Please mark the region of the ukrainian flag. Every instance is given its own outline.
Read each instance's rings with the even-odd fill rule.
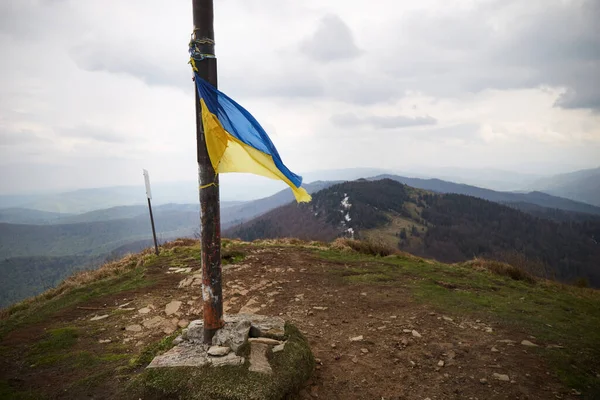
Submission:
[[[202,108],[202,119],[206,140],[206,144],[211,163],[216,173],[237,172],[247,172],[283,181],[290,186],[297,202],[309,202],[311,197],[301,185],[302,177],[291,172],[283,163],[275,147],[264,130],[251,114],[233,100],[215,88],[195,72],[195,80]]]

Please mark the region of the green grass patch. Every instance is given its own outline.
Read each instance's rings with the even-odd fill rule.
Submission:
[[[7,333],[21,326],[24,326],[43,321],[62,310],[90,300],[95,298],[148,286],[154,283],[152,280],[146,278],[144,274],[146,267],[139,267],[122,275],[103,279],[74,289],[50,299],[37,301],[19,310],[13,311],[11,315],[0,323],[0,338],[4,337]]]
[[[37,353],[44,353],[60,351],[73,347],[77,342],[79,335],[77,328],[71,327],[66,327],[62,328],[57,328],[48,331],[46,338],[36,343],[32,350]]]
[[[319,252],[319,256],[328,260],[343,262],[348,265],[332,267],[331,273],[341,276],[349,283],[388,283],[395,280],[409,287],[417,300],[452,314],[492,319],[509,328],[527,335],[533,335],[542,346],[536,349],[548,362],[567,385],[591,396],[600,394],[600,380],[597,376],[600,370],[600,291],[530,279],[527,274],[522,274],[503,265],[488,269],[474,269],[468,262],[463,265],[451,265],[432,263],[400,256],[381,258],[366,257],[356,253],[328,250]],[[543,344],[560,344],[565,349],[548,349]],[[406,280],[407,275],[417,279]]]
[[[201,252],[200,245],[194,245],[192,246],[182,246],[165,249],[163,249],[158,257],[153,262],[156,263],[160,262],[168,264],[169,267],[175,267],[180,268],[189,267],[191,262],[201,263]],[[225,265],[237,263],[241,261],[245,258],[245,253],[240,250],[234,245],[228,242],[228,246],[222,246],[221,255],[222,264]],[[152,262],[147,265],[152,266]]]
[[[46,396],[36,392],[30,389],[23,391],[13,388],[8,382],[4,380],[0,380],[0,399],[3,400],[43,400],[47,398]]]
[[[235,264],[243,261],[245,257],[245,253],[237,249],[229,247],[231,248],[223,249],[221,251],[221,259],[223,265]]]
[[[181,333],[181,329],[180,329],[157,342],[152,343],[148,345],[136,356],[130,359],[129,366],[133,368],[142,367],[148,365],[152,361],[154,357],[165,352],[173,347],[173,340]]]
[[[194,368],[190,367],[149,369],[140,374],[129,387],[125,398],[163,399],[168,398],[175,398],[183,400],[259,400],[282,399],[297,392],[311,375],[314,368],[314,359],[306,340],[293,325],[286,324],[286,334],[288,338],[284,351],[270,355],[270,361],[273,371],[273,375],[266,375],[248,371],[248,361],[242,366],[216,368],[212,367]]]

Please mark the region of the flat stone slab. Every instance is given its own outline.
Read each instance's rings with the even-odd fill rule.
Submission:
[[[241,365],[246,360],[236,354],[240,347],[249,341],[251,346],[250,371],[271,374],[272,370],[265,353],[274,345],[281,345],[285,335],[285,322],[282,318],[251,314],[232,314],[224,316],[225,326],[216,332],[210,346],[203,343],[203,320],[193,320],[178,338],[174,341],[177,345],[165,353],[154,358],[147,368],[194,366],[199,367],[204,366]],[[157,324],[165,322],[164,318],[158,316],[143,322],[144,326]],[[284,346],[280,347],[276,351],[281,351]],[[174,321],[165,321],[174,325]]]
[[[182,342],[165,353],[154,358],[147,368],[174,367],[191,367],[237,365],[242,365],[245,361],[244,357],[238,357],[235,353],[231,353],[218,357],[212,357],[207,354],[208,346],[204,345],[186,342]]]
[[[235,353],[248,340],[251,324],[250,320],[246,319],[235,322],[226,322],[224,327],[218,330],[215,334],[212,340],[212,344],[218,346],[226,346],[231,348]]]
[[[274,317],[255,314],[242,314],[225,314],[224,319],[226,326],[230,324],[234,325],[246,320],[250,321],[250,325],[249,337],[266,337],[281,340],[285,339],[285,321],[279,317]],[[193,340],[203,340],[203,320],[195,320],[190,322],[186,332],[183,336],[184,339]],[[233,346],[228,346],[235,350]],[[216,344],[225,344],[223,343],[213,343]]]
[[[248,341],[252,343],[258,343],[275,346],[279,345],[283,342],[274,339],[262,337],[258,337],[260,338],[249,338]]]
[[[171,315],[177,312],[179,309],[182,303],[181,301],[175,300],[173,301],[172,301],[165,306],[165,311],[166,315]]]
[[[251,345],[251,351],[249,359],[250,361],[249,371],[261,373],[266,374],[272,374],[272,369],[266,356],[266,353],[269,348],[267,344],[252,342]]]

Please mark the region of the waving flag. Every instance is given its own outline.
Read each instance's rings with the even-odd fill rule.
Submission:
[[[205,133],[207,150],[213,167],[216,173],[237,172],[247,172],[283,181],[290,186],[297,202],[309,202],[312,198],[301,186],[302,178],[289,170],[283,163],[275,147],[264,130],[251,114],[233,100],[215,88],[195,73],[195,80],[202,108],[202,120]]]

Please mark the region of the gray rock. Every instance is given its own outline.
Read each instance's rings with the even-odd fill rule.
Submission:
[[[154,328],[162,325],[165,320],[162,317],[158,316],[153,317],[153,318],[143,321],[143,326],[147,328]]]
[[[485,378],[481,378],[483,379],[480,379],[480,383],[483,384],[487,384],[488,382],[489,381]]]
[[[260,338],[249,338],[248,341],[252,343],[260,343],[268,345],[273,345],[275,346],[281,344],[281,342],[277,340],[268,338],[258,337]]]
[[[188,326],[189,322],[188,320],[184,319],[180,320],[179,320],[177,324],[180,328],[186,328]]]
[[[496,379],[502,381],[510,381],[510,379],[508,375],[504,374],[494,373],[493,376]]]
[[[208,346],[200,344],[195,344],[187,342],[183,342],[161,355],[154,358],[147,368],[178,367],[190,367],[236,365],[241,365],[245,361],[243,357],[239,357],[233,352],[221,357],[209,357],[207,352]]]
[[[231,349],[230,347],[218,346],[211,346],[208,350],[208,352],[207,352],[209,356],[221,357],[226,355],[230,353]]]
[[[412,330],[412,336],[419,338],[423,337],[422,336],[420,333],[415,330]]]
[[[173,340],[173,344],[176,345],[177,345],[183,342],[183,339],[181,335],[179,336],[178,336]]]
[[[353,342],[362,341],[364,339],[363,336],[364,335],[360,335],[355,337],[350,338],[350,341]]]
[[[179,309],[182,303],[181,301],[173,300],[165,306],[165,311],[166,315],[171,315],[177,312]]]
[[[268,348],[268,345],[254,342],[255,343],[251,343],[250,364],[249,371],[261,373],[266,374],[272,374],[272,369],[270,365],[266,356],[266,352]]]
[[[104,319],[109,317],[109,315],[107,314],[103,315],[97,316],[99,315],[97,315],[91,318],[90,321],[95,321]]]
[[[272,352],[275,353],[283,351],[285,346],[285,343],[280,343],[282,344],[277,345],[272,348]]]
[[[125,328],[127,331],[136,332],[140,332],[142,330],[142,326],[137,324],[132,324],[134,325],[130,325]]]
[[[275,317],[252,314],[225,314],[224,319],[225,324],[224,328],[230,330],[230,325],[245,333],[247,321],[250,321],[249,331],[244,340],[245,341],[248,336],[253,337],[266,337],[281,340],[285,339],[285,321],[280,317]],[[186,330],[182,331],[184,340],[199,341],[203,340],[203,320],[195,320],[190,322]],[[216,345],[218,344],[225,345],[224,339],[219,339],[219,343],[212,342]],[[236,352],[241,343],[236,348],[235,345],[228,345]],[[246,321],[239,325],[241,321]]]
[[[532,347],[537,347],[538,345],[531,342],[532,341],[527,340],[523,340],[521,343],[521,345]]]
[[[266,316],[254,314],[238,314],[229,316],[228,317],[233,321],[234,317],[245,319],[250,319],[251,322],[250,337],[267,337],[275,339],[282,340],[285,338],[285,321],[283,318],[279,317]]]
[[[182,336],[184,340],[196,341],[203,341],[203,320],[194,320],[189,323],[187,329],[182,330]]]
[[[243,319],[236,322],[225,322],[224,327],[218,330],[213,337],[212,344],[218,346],[226,346],[231,348],[235,352],[248,340],[251,324],[250,319]],[[189,325],[191,326],[194,321]]]

